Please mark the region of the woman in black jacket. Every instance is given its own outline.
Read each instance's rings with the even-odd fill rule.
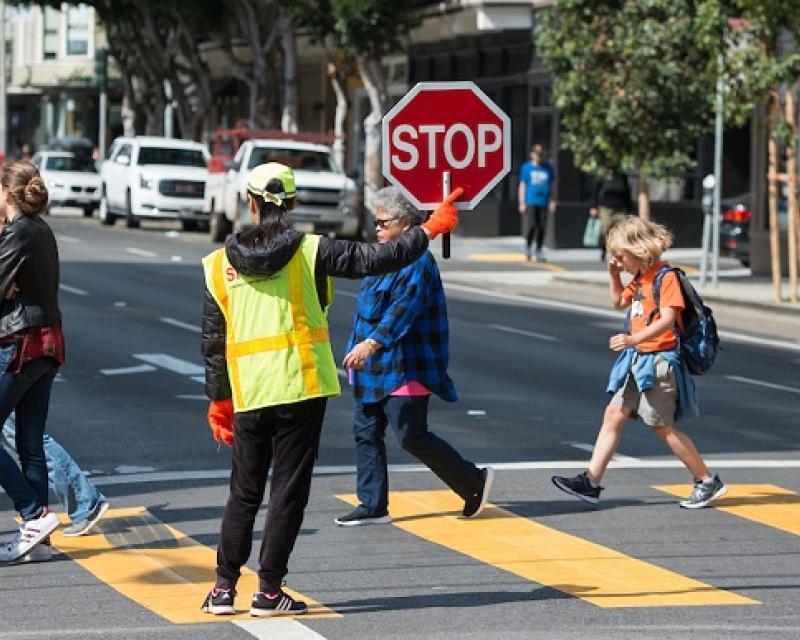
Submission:
[[[0,425],[15,411],[17,423],[16,444],[21,470],[4,448],[0,447],[0,484],[12,500],[23,521],[20,531],[8,542],[0,546],[0,561],[13,561],[23,557],[60,525],[57,516],[48,509],[48,478],[43,445],[43,439],[52,385],[58,368],[64,362],[64,345],[58,301],[59,269],[57,246],[53,233],[39,215],[47,208],[48,192],[37,168],[27,161],[5,163],[0,174],[0,219],[7,220],[0,236],[0,298],[4,299],[0,313]]]

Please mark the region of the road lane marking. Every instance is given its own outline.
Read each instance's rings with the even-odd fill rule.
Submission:
[[[337,370],[338,376],[346,380],[350,378],[349,377],[348,374],[346,370],[342,368],[337,368]]]
[[[123,484],[166,482],[189,482],[198,480],[229,479],[230,469],[203,469],[192,471],[159,472],[129,476],[97,475],[93,476],[93,483],[104,486]],[[584,460],[533,461],[529,462],[477,462],[478,466],[492,466],[495,470],[512,471],[542,470],[551,471],[585,470],[588,463]],[[800,460],[719,460],[705,459],[708,466],[717,469],[792,469],[800,468]],[[686,469],[679,460],[625,459],[611,461],[609,468],[650,470],[659,469]],[[357,473],[354,465],[325,465],[315,467],[314,476],[344,475]],[[427,466],[417,464],[389,464],[389,473],[431,473]]]
[[[174,396],[178,399],[186,400],[203,401],[207,402],[210,400],[204,395],[181,394]]]
[[[358,293],[339,289],[336,289],[334,295],[337,296],[341,296],[354,299],[358,299],[359,295]]]
[[[783,385],[759,380],[740,376],[730,375],[726,375],[726,378],[735,381],[747,384],[795,393],[800,394],[800,388]]]
[[[263,620],[255,620],[239,620],[233,621],[233,624],[241,628],[260,640],[325,640],[325,637],[305,626],[296,620],[277,619]]]
[[[514,302],[521,303],[526,306],[550,308],[574,312],[592,316],[614,318],[621,322],[624,317],[619,311],[586,306],[573,303],[508,293],[502,293],[468,285],[451,283],[446,280],[446,271],[443,276],[446,291],[460,292],[480,296],[482,303],[492,299],[505,303]],[[726,339],[753,345],[763,346],[800,352],[800,343],[773,339],[724,330],[719,332],[719,336]]]
[[[108,376],[123,375],[149,372],[156,371],[156,367],[145,364],[146,365],[141,365],[130,367],[111,369],[101,369],[100,373]]]
[[[63,284],[59,284],[59,288],[60,290],[82,296],[88,296],[89,294],[87,291],[74,287],[67,285]]]
[[[133,247],[129,247],[124,250],[128,253],[135,255],[146,257],[156,257],[157,253],[149,250],[141,249]]]
[[[197,333],[201,333],[202,329],[199,325],[192,324],[171,318],[165,317],[161,317],[160,321],[169,325],[188,330]]]
[[[258,591],[258,575],[244,566],[238,585],[238,612],[236,616],[216,616],[203,613],[199,608],[213,583],[216,565],[216,552],[157,519],[142,507],[118,509],[110,509],[96,527],[97,535],[65,538],[58,530],[51,539],[54,546],[96,577],[139,605],[176,624],[224,622],[236,619],[249,619],[249,595]],[[307,601],[310,612],[303,617],[328,618],[342,616],[307,596],[285,589],[292,596]]]
[[[567,533],[562,532],[489,504],[480,518],[469,520],[460,518],[463,501],[451,491],[403,491],[390,493],[392,524],[419,537],[521,577],[571,595],[602,608],[674,606],[751,605],[757,601],[668,570]],[[354,506],[360,504],[357,496],[350,494],[336,497]]]
[[[204,367],[166,354],[133,354],[134,358],[141,360],[149,364],[169,370],[182,375],[197,375],[206,373]]]
[[[491,324],[490,327],[500,331],[535,338],[541,340],[552,342],[559,342],[562,341],[558,338],[545,334],[518,329],[506,326],[505,325]]]
[[[60,241],[71,243],[80,243],[82,242],[80,238],[74,237],[72,236],[60,235],[61,234],[57,235],[57,239]]]
[[[727,485],[728,491],[725,496],[711,503],[712,508],[796,535],[800,535],[800,494],[772,484],[738,484]],[[657,485],[652,488],[668,494],[684,498],[692,491],[690,485]]]
[[[568,446],[591,453],[594,451],[594,445],[588,443],[584,443],[568,441],[565,441],[561,444]],[[612,460],[632,461],[637,462],[640,460],[636,458],[616,453],[612,456]]]

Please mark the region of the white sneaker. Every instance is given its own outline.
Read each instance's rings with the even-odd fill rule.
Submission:
[[[32,549],[26,554],[13,561],[14,564],[22,564],[29,563],[46,562],[52,560],[53,554],[52,546],[44,541]]]
[[[54,512],[45,509],[44,513],[38,518],[30,520],[24,522],[19,531],[11,540],[0,547],[0,561],[7,562],[12,562],[25,555],[40,543],[56,529],[60,526],[60,521]]]

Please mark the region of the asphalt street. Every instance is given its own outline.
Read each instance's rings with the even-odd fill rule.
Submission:
[[[342,396],[329,402],[315,481],[302,533],[291,561],[287,585],[327,607],[330,614],[289,621],[177,622],[161,611],[115,582],[102,554],[149,552],[146,540],[131,544],[130,533],[147,527],[158,544],[189,535],[204,558],[215,546],[226,495],[230,455],[213,442],[205,418],[199,331],[203,291],[200,258],[214,248],[203,234],[186,234],[165,223],[136,230],[102,227],[95,221],[66,215],[50,217],[62,255],[62,301],[68,360],[54,389],[48,428],[92,476],[116,509],[143,508],[144,516],[126,514],[126,536],[111,517],[81,549],[64,548],[51,564],[0,567],[0,638],[473,638],[633,638],[658,635],[668,638],[800,637],[800,570],[796,531],[800,517],[800,448],[795,432],[800,421],[800,346],[794,318],[733,307],[716,308],[720,326],[746,338],[724,340],[724,350],[710,375],[698,379],[703,416],[685,425],[700,450],[734,490],[716,509],[681,511],[668,487],[681,484],[688,494],[690,478],[640,422],[627,425],[615,467],[606,474],[602,506],[593,510],[557,491],[548,480],[554,472],[576,473],[588,457],[607,398],[603,390],[613,355],[606,347],[609,334],[619,331],[623,316],[601,305],[602,290],[544,284],[536,297],[521,296],[496,283],[503,273],[537,274],[524,266],[469,260],[453,238],[455,260],[440,263],[447,286],[451,339],[450,373],[461,397],[457,404],[433,400],[429,426],[471,460],[498,468],[491,500],[495,508],[476,526],[453,518],[440,482],[387,438],[397,509],[410,509],[390,526],[343,529],[332,524],[354,489],[351,399],[344,379]],[[194,613],[213,578],[213,567],[190,580],[168,560],[156,568],[150,555],[141,564],[140,583],[190,582],[201,597],[175,604]],[[330,319],[333,350],[340,361],[350,329],[358,283],[338,279]],[[661,585],[656,570],[696,582],[663,588],[665,601],[649,601],[644,591],[631,595],[627,576]],[[607,569],[578,561],[587,543],[605,559],[621,554]],[[0,496],[0,530],[10,532],[14,526],[10,500]],[[594,579],[632,561],[614,589]],[[570,562],[550,556],[548,551],[575,544]]]

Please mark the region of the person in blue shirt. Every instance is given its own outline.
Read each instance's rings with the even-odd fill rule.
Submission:
[[[548,213],[555,211],[556,203],[553,197],[554,171],[550,163],[544,160],[541,145],[535,144],[531,150],[530,161],[523,164],[520,171],[520,178],[518,194],[519,212],[524,220],[525,254],[528,261],[532,259],[531,248],[535,239],[536,245],[536,252],[535,256],[537,261],[544,261],[543,245]]]
[[[388,474],[384,436],[387,426],[391,427],[403,448],[422,462],[464,500],[463,518],[476,517],[485,506],[493,480],[493,471],[490,467],[480,468],[465,459],[448,443],[428,430],[428,404],[432,393],[449,402],[458,400],[455,388],[447,372],[449,350],[446,300],[436,260],[427,250],[417,261],[396,273],[365,278],[361,285],[353,329],[343,364],[349,371],[356,403],[354,418],[357,470],[357,493],[360,503],[355,510],[334,520],[340,526],[388,523]],[[410,204],[396,187],[386,187],[377,192],[376,229],[378,243],[386,243],[424,222],[426,216]]]

